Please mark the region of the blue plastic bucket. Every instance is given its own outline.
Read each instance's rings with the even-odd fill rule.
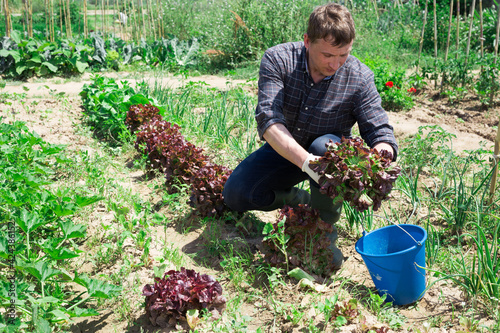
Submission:
[[[380,295],[387,294],[386,301],[391,301],[396,305],[404,305],[412,303],[423,297],[426,286],[425,255],[425,241],[427,237],[427,231],[420,226],[404,224],[383,227],[366,234],[356,242],[355,249],[362,257],[376,287]]]

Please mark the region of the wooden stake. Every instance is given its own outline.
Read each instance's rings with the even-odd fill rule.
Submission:
[[[483,25],[483,21],[482,4],[482,0],[479,0],[479,4],[480,30],[480,50],[481,60],[484,56],[484,42]],[[481,73],[483,70],[483,66],[481,66]]]
[[[72,29],[71,24],[70,7],[70,1],[68,0],[66,0],[66,26],[67,34],[68,38],[72,38]]]
[[[498,13],[496,27],[496,31],[494,49],[494,56],[493,63],[495,66],[498,58],[498,50],[499,46],[498,45],[499,41],[500,29],[500,6],[497,6],[497,11]],[[490,93],[490,101],[493,102],[494,97],[494,93],[493,89]],[[493,87],[494,81],[494,76],[492,76],[492,81],[491,83]]]
[[[51,42],[54,42],[55,40],[55,28],[54,15],[53,4],[53,0],[49,0],[50,21],[51,22],[50,25],[51,35],[50,33],[51,38]]]
[[[428,0],[426,0],[425,4],[424,15],[423,23],[422,27],[419,50],[418,55],[417,63],[417,67],[416,71],[418,72],[419,64],[419,62],[423,46],[423,44],[425,28],[427,20],[428,4]]]
[[[50,31],[49,20],[49,5],[48,0],[44,0],[44,4],[45,22],[46,22],[45,27],[45,32],[47,40],[50,40],[50,34],[49,29]]]
[[[434,27],[434,56],[437,61],[437,53],[438,49],[437,44],[437,9],[436,0],[433,0],[433,5]],[[437,66],[437,63],[436,64]],[[437,84],[437,81],[436,82]]]
[[[3,0],[4,2],[4,8],[5,22],[5,26],[6,36],[9,37],[11,36],[11,32],[12,28],[10,11],[9,7],[9,3],[8,0]]]
[[[88,26],[87,9],[87,0],[83,0],[83,4],[84,20],[84,37],[85,39],[88,38]]]
[[[472,32],[474,15],[475,9],[475,0],[472,0],[472,2],[470,14],[470,19],[468,36],[467,43],[466,52],[466,56],[464,65],[465,69],[467,67],[468,59],[470,48],[470,44]]]
[[[496,33],[495,37],[494,54],[495,56],[494,61],[495,65],[498,57],[499,42],[500,28],[500,4],[498,7],[497,5],[497,10],[498,16],[497,14]]]
[[[490,204],[493,202],[497,179],[498,169],[498,164],[500,160],[500,126],[499,126],[497,131],[497,135],[495,141],[494,150],[494,154],[492,162],[494,168],[492,177],[490,185]]]
[[[455,59],[458,59],[459,41],[460,20],[460,0],[457,0],[457,15],[456,34],[456,48]]]
[[[450,4],[449,21],[448,29],[447,40],[446,44],[444,61],[446,64],[448,56],[449,48],[451,33],[452,20],[453,12],[453,1],[455,0],[450,0]],[[458,1],[460,0],[456,0]]]
[[[450,0],[450,4],[449,21],[448,27],[447,40],[445,50],[444,62],[446,63],[448,58],[449,47],[451,34],[452,19],[453,13],[453,0]],[[443,90],[444,83],[446,80],[446,71],[444,71],[442,75],[440,89],[441,93]]]

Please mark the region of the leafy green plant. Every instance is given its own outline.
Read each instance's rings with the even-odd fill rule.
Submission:
[[[363,211],[372,206],[375,211],[379,209],[383,200],[387,198],[400,172],[400,167],[391,165],[392,154],[384,150],[380,152],[365,147],[362,138],[355,138],[349,139],[342,136],[341,143],[330,142],[327,146],[327,152],[317,160],[310,162],[310,168],[319,174],[320,192],[330,197],[336,202],[346,201],[357,210]]]
[[[280,211],[280,215],[276,222],[271,226],[267,225],[264,230],[267,236],[263,242],[264,248],[266,252],[264,257],[273,265],[279,265],[284,262],[290,264],[294,267],[299,267],[309,272],[323,276],[328,276],[334,271],[333,262],[333,252],[329,249],[330,241],[327,237],[327,233],[331,233],[334,227],[320,219],[318,211],[306,205],[300,205],[294,208],[286,206]]]
[[[379,58],[367,58],[363,60],[367,66],[374,72],[374,77],[375,85],[382,99],[382,106],[384,109],[394,111],[411,109],[414,105],[411,93],[409,93],[407,83],[406,73],[404,68],[398,68],[392,71],[389,64],[386,60]],[[412,88],[415,85],[411,85]]]
[[[55,170],[70,162],[63,154],[64,147],[47,143],[34,133],[29,131],[23,122],[16,122],[12,124],[0,123],[0,221],[0,257],[7,260],[8,264],[2,263],[3,268],[0,274],[0,305],[8,311],[14,305],[19,317],[11,323],[15,329],[39,330],[50,331],[50,327],[74,317],[89,316],[99,314],[95,309],[82,307],[83,303],[92,300],[112,297],[120,292],[120,288],[98,280],[79,275],[77,271],[70,273],[65,268],[66,264],[81,254],[76,241],[86,237],[86,226],[74,222],[71,218],[83,208],[101,200],[99,196],[85,194],[68,188],[60,188],[54,185]],[[82,285],[86,290],[77,295],[71,292],[67,284],[72,282]]]
[[[475,90],[480,99],[481,103],[484,107],[488,107],[493,105],[495,101],[495,98],[500,90],[500,66],[494,59],[493,54],[488,54],[480,60],[481,69],[479,77],[477,81],[475,82],[474,87]]]
[[[480,170],[476,172],[477,163],[481,158],[480,156],[485,152],[481,149],[478,150],[470,152],[468,156],[456,164],[451,165],[452,181],[452,186],[450,190],[449,200],[440,201],[439,204],[443,212],[443,217],[454,233],[461,233],[473,214],[476,213],[478,217],[489,213],[496,205],[490,204],[487,198],[488,186],[488,181],[490,180],[493,168],[488,172],[489,166],[485,166]]]
[[[156,101],[152,98],[144,95],[146,88],[142,85],[138,84],[135,89],[131,87],[127,81],[121,81],[121,85],[112,78],[105,77],[101,75],[94,75],[92,84],[85,84],[80,94],[85,111],[84,116],[86,121],[95,132],[96,135],[107,140],[120,144],[131,140],[132,136],[125,122],[129,109],[132,105],[145,104],[150,104],[157,105]],[[163,108],[159,108],[159,113],[163,112]]]

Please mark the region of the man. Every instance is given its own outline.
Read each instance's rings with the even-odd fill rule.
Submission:
[[[350,54],[355,37],[355,26],[351,15],[345,7],[333,2],[316,8],[309,17],[308,27],[303,42],[294,42],[277,45],[267,50],[262,58],[259,76],[258,104],[256,110],[256,118],[259,136],[267,142],[239,164],[226,183],[223,192],[226,205],[236,211],[258,210],[269,211],[288,205],[308,204],[312,207],[318,209],[323,220],[333,225],[340,217],[342,203],[334,205],[332,199],[320,193],[318,182],[319,175],[310,169],[309,162],[324,154],[329,140],[339,142],[342,136],[349,137],[353,126],[357,121],[361,136],[369,146],[379,150],[388,150],[396,159],[397,147],[392,128],[389,124],[387,115],[381,106],[381,99],[374,85],[373,74],[366,65]],[[336,247],[337,232],[334,226],[334,232],[329,236],[334,257],[334,266],[340,268],[344,259],[340,250]],[[310,193],[293,186],[310,178]]]

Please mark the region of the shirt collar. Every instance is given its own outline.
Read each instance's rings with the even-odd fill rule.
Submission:
[[[304,45],[304,50],[303,55],[304,53],[303,60],[303,64],[302,66],[305,71],[310,75],[308,66],[307,57],[307,50]],[[331,80],[330,79],[334,76],[328,76],[323,79],[323,81]]]

